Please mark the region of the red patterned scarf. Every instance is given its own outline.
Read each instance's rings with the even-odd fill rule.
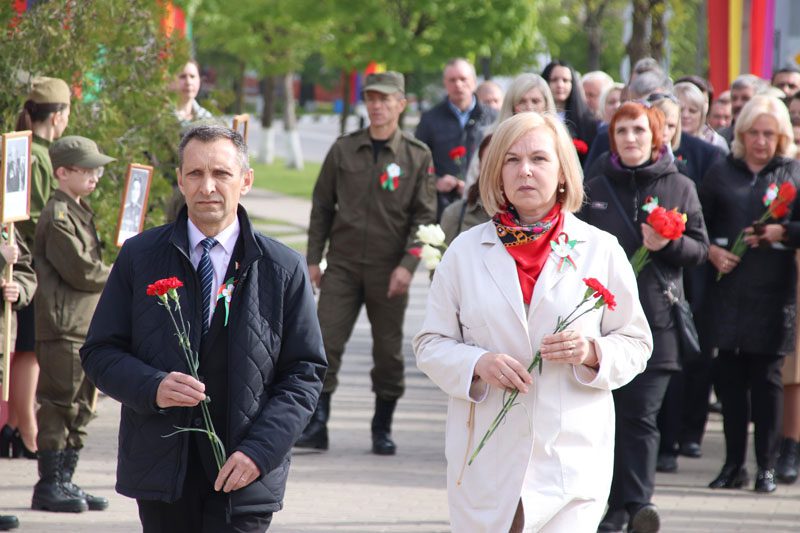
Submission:
[[[542,220],[531,225],[522,224],[514,207],[510,205],[506,207],[506,211],[496,213],[493,218],[497,233],[507,252],[514,258],[516,265],[524,302],[530,304],[535,284],[551,251],[550,241],[562,231],[563,221],[561,214],[561,204],[558,201]]]

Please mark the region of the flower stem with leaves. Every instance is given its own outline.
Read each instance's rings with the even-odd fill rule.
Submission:
[[[148,295],[153,295],[157,297],[160,305],[165,307],[171,319],[179,345],[183,353],[191,376],[200,382],[199,373],[199,357],[196,351],[192,348],[189,334],[190,328],[183,318],[177,290],[183,284],[176,278],[169,278],[148,286]],[[206,434],[209,440],[217,467],[221,469],[226,460],[227,456],[224,444],[216,433],[208,406],[211,398],[207,396],[199,405],[203,421],[203,428],[188,428],[176,427],[176,431],[162,437],[169,437],[184,432],[198,432]]]
[[[584,280],[588,287],[581,302],[564,318],[558,317],[557,324],[552,334],[561,333],[572,324],[591,311],[602,308],[605,304],[612,311],[616,305],[613,295],[595,279],[590,278]],[[510,409],[516,405],[516,400],[519,394],[519,390],[515,389],[506,396],[503,406],[489,427],[469,459],[468,465],[471,465],[482,449],[504,420]],[[542,359],[540,350],[537,351],[527,370],[530,374],[538,366],[539,375],[542,373]],[[592,306],[575,315],[586,303],[596,299]]]

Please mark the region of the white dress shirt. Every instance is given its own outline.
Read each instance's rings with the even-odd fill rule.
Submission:
[[[208,252],[213,268],[213,281],[209,316],[209,325],[213,316],[218,290],[222,284],[237,241],[240,233],[240,224],[237,216],[232,224],[213,237],[219,242]],[[201,241],[207,237],[196,226],[189,218],[188,223],[188,233],[190,257],[192,264],[196,271],[203,252]]]

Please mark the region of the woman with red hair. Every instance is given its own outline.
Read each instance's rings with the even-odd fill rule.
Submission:
[[[629,258],[641,246],[648,248],[650,261],[637,277],[639,296],[654,337],[654,349],[645,371],[626,385],[614,391],[616,427],[614,471],[607,513],[600,525],[599,531],[621,531],[629,521],[628,529],[641,533],[659,531],[660,518],[651,500],[654,490],[656,460],[660,437],[656,421],[671,375],[681,369],[679,335],[672,317],[672,302],[664,292],[668,289],[675,298],[683,298],[683,268],[703,263],[707,259],[708,239],[694,182],[678,172],[663,136],[665,115],[659,110],[638,102],[627,102],[616,111],[609,125],[611,153],[600,174],[587,182],[587,201],[581,215],[584,220],[616,236]],[[684,234],[673,241],[663,237],[645,222],[649,211],[656,204],[669,210],[674,208],[687,215]]]

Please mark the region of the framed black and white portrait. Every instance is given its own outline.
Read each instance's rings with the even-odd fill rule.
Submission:
[[[2,170],[3,174],[0,213],[0,222],[5,223],[25,220],[29,219],[30,209],[30,186],[32,133],[28,131],[6,133],[2,137]]]
[[[248,138],[249,114],[240,114],[233,117],[232,129],[238,132],[243,138],[247,145]]]
[[[125,240],[138,234],[143,230],[149,192],[153,174],[153,167],[139,164],[129,164],[126,174],[118,223],[118,228],[116,240],[116,245],[121,246]]]

